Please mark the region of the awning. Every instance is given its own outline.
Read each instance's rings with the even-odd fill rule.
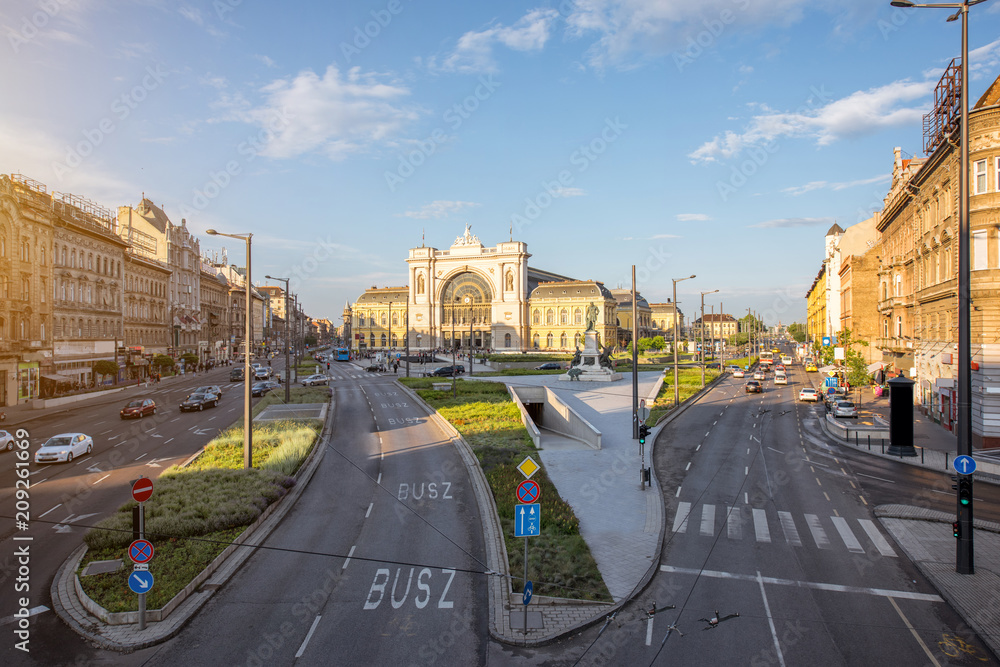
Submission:
[[[78,378],[60,375],[54,375],[42,374],[41,378],[54,382],[59,383],[63,383],[70,384],[77,381]]]
[[[872,373],[878,370],[883,370],[886,366],[884,362],[875,362],[867,366],[868,373]]]
[[[831,365],[818,368],[818,372],[825,373],[834,373],[838,371],[838,367]]]

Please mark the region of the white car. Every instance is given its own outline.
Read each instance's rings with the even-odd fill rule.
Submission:
[[[745,377],[745,373],[743,370],[739,369],[734,369],[732,372],[732,376],[735,378],[743,378]]]
[[[0,429],[0,450],[7,451],[13,451],[15,439],[13,435],[6,431]]]
[[[301,383],[303,386],[324,385],[328,385],[329,381],[329,377],[323,374],[314,374],[301,379]]]
[[[774,383],[776,385],[787,385],[788,383],[787,377],[785,373],[779,372],[775,374]]]
[[[856,418],[858,417],[857,409],[854,403],[850,401],[838,401],[834,406],[832,410],[835,418],[841,417]]]
[[[763,381],[766,377],[765,373],[761,370],[758,370],[754,372],[753,377],[754,380]]]
[[[92,451],[93,441],[91,437],[82,433],[64,433],[49,438],[35,453],[35,463],[71,462],[75,457],[88,454]]]
[[[820,398],[819,392],[814,388],[804,388],[799,391],[798,400],[801,401],[805,401],[818,402]]]

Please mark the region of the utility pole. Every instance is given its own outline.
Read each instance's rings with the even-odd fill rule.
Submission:
[[[637,369],[638,357],[638,343],[637,300],[635,269],[635,265],[632,265],[632,369],[633,407],[633,439],[639,439],[638,416],[638,373]]]

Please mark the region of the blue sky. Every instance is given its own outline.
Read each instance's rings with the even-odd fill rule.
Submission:
[[[343,305],[367,287],[405,284],[407,250],[422,242],[445,250],[468,223],[487,247],[513,236],[528,243],[532,266],[626,288],[635,263],[642,293],[653,302],[669,298],[672,278],[699,275],[678,285],[681,309],[695,316],[702,291],[721,290],[706,302],[738,315],[753,307],[770,323],[805,320],[805,294],[822,262],[823,233],[835,222],[846,228],[878,209],[888,186],[894,145],[911,155],[922,154],[921,120],[943,67],[960,52],[960,23],[947,23],[948,9],[899,9],[867,0],[820,3],[797,0],[579,0],[490,3],[384,0],[344,3],[309,2],[110,0],[7,0],[1,7],[0,172],[25,174],[56,190],[84,196],[109,208],[139,202],[142,192],[201,237],[203,250],[214,251],[225,245],[203,230],[254,234],[253,276],[289,276],[310,315],[339,321]],[[970,22],[971,101],[975,101],[1000,73],[1000,1],[974,6]],[[244,264],[242,243],[230,241],[230,262]]]

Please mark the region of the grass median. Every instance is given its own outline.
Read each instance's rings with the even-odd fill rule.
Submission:
[[[243,423],[241,419],[210,442],[187,467],[171,466],[156,479],[153,496],[145,504],[145,535],[154,545],[155,554],[148,566],[154,578],[154,587],[147,595],[147,609],[161,608],[186,586],[273,503],[286,495],[296,482],[292,477],[307,457],[322,430],[322,423],[316,420],[294,420],[253,424],[254,469],[243,470]],[[132,540],[132,510],[137,504],[131,500],[101,522],[83,538],[89,549],[80,564],[78,575],[92,561],[121,559],[124,565],[115,572],[80,577],[81,587],[92,599],[110,612],[136,611],[139,597],[129,589],[127,579],[132,569],[127,550]],[[329,389],[323,388],[292,388],[291,403],[321,403],[329,400]],[[271,403],[284,403],[282,389],[265,397],[254,406],[255,415]]]
[[[529,454],[540,464],[540,458],[521,421],[520,413],[504,385],[498,383],[458,381],[456,398],[452,398],[451,391],[436,391],[431,388],[433,380],[428,378],[401,378],[401,382],[412,388],[457,429],[472,448],[492,490],[506,543],[513,588],[517,592],[523,587],[520,578],[524,568],[524,544],[521,538],[514,538],[514,513],[516,487],[524,478],[515,467]],[[611,597],[590,551],[579,530],[579,523],[571,507],[562,499],[543,468],[531,478],[541,486],[541,536],[529,538],[528,571],[537,595],[592,600],[611,601]]]

